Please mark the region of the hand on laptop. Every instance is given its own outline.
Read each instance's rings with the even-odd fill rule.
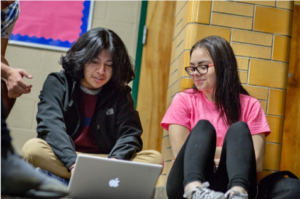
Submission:
[[[71,175],[73,174],[73,171],[75,167],[75,163],[73,163],[69,168]]]

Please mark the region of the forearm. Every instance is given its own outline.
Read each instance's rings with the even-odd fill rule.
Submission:
[[[8,75],[11,68],[9,67],[7,62],[5,58],[3,57],[1,57],[1,78],[4,78],[6,80],[8,79]]]

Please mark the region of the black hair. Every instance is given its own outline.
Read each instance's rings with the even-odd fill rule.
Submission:
[[[112,77],[109,82],[113,85],[117,87],[121,87],[133,80],[135,76],[133,68],[133,64],[129,56],[126,48],[123,42],[117,34],[111,30],[99,27],[90,30],[84,33],[74,44],[68,51],[65,56],[61,56],[60,63],[65,71],[66,75],[72,77],[75,81],[79,81],[84,78],[84,65],[88,63],[98,56],[102,50],[108,50],[111,55],[113,63],[113,73]]]
[[[247,91],[242,87],[239,77],[237,67],[237,62],[233,51],[229,43],[224,39],[220,37],[216,36],[209,36],[199,41],[191,48],[190,53],[190,57],[193,51],[198,48],[204,49],[208,52],[212,59],[214,64],[216,75],[216,82],[214,87],[215,101],[216,107],[224,121],[229,125],[233,124],[239,120],[241,113],[241,106],[239,94],[241,93],[247,95],[249,95]],[[198,92],[198,90],[194,84],[193,89]],[[224,120],[226,115],[226,121]]]

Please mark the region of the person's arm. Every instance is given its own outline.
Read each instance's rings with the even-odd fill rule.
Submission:
[[[9,98],[16,98],[22,95],[23,94],[30,93],[32,85],[26,83],[23,79],[24,76],[31,80],[32,76],[24,70],[22,69],[16,69],[9,67],[9,65],[5,57],[5,54],[8,42],[8,39],[4,38],[1,38],[1,78],[3,78],[6,82],[7,87],[8,91],[8,94],[7,94]]]
[[[64,164],[67,169],[70,169],[70,166],[75,163],[77,157],[72,139],[67,133],[67,128],[65,122],[66,111],[65,104],[69,102],[68,97],[70,96],[68,92],[68,82],[66,78],[60,73],[51,73],[47,78],[44,84],[41,92],[39,96],[40,100],[38,104],[37,123],[37,128],[38,138],[44,139],[49,145],[53,151],[60,161]],[[74,121],[74,125],[77,125],[77,121]]]
[[[136,153],[142,150],[143,144],[141,137],[143,131],[142,128],[141,123],[138,112],[134,109],[134,105],[132,97],[130,93],[131,88],[127,87],[123,89],[119,95],[119,97],[116,120],[116,130],[119,135],[115,145],[107,157],[111,158],[122,159],[128,160]]]
[[[176,158],[180,150],[187,138],[189,134],[189,129],[183,126],[176,124],[170,124],[169,127],[169,135],[170,143],[173,155],[176,160]]]
[[[262,171],[263,169],[264,156],[265,148],[265,133],[262,133],[258,134],[252,135],[253,144],[255,152],[256,163],[256,167],[257,173]]]

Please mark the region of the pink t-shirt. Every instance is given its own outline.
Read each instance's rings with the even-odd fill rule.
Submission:
[[[217,146],[222,146],[227,131],[229,127],[220,117],[218,112],[214,103],[208,100],[203,92],[198,92],[194,93],[193,89],[190,89],[183,92],[176,94],[161,123],[162,127],[167,130],[170,124],[176,124],[181,125],[187,128],[191,131],[199,120],[208,120],[214,127],[216,131],[217,137]],[[261,133],[265,133],[267,137],[270,133],[270,129],[264,112],[258,100],[250,96],[240,94],[241,110],[241,115],[239,120],[247,123],[249,128],[252,135]]]

